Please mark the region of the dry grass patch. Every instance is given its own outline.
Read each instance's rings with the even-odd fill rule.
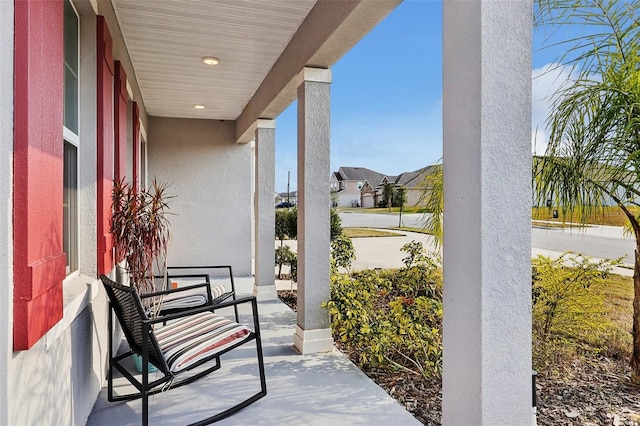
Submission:
[[[582,221],[580,216],[577,214],[569,215],[563,218],[562,209],[541,207],[539,208],[534,207],[532,210],[532,219],[537,220],[552,221],[560,223],[565,222],[579,223],[583,222],[595,225],[624,226],[627,222],[627,218],[619,207],[615,206],[609,206],[601,209],[599,214],[595,214],[590,217],[588,217],[586,221]],[[628,207],[634,214],[638,215],[640,212],[640,208],[632,206]],[[554,219],[553,217],[553,209],[558,209],[561,217]]]
[[[380,237],[393,237],[402,236],[404,235],[396,232],[391,232],[374,229],[368,228],[343,228],[343,235],[344,235],[350,238]]]

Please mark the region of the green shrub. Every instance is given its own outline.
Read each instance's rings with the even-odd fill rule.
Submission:
[[[337,212],[334,208],[330,208],[330,239],[333,240],[342,234],[341,220]]]
[[[330,245],[331,249],[331,273],[333,274],[338,273],[338,268],[344,268],[350,275],[350,268],[353,261],[356,258],[353,244],[350,238],[345,235],[340,235],[332,240]]]
[[[604,296],[592,288],[597,285],[603,285],[611,267],[620,260],[602,260],[594,263],[588,258],[570,253],[566,253],[554,260],[540,255],[533,260],[532,277],[532,320],[534,369],[551,372],[559,368],[562,363],[576,356],[619,352],[624,338],[620,331],[608,318],[604,303]]]
[[[286,208],[276,209],[275,216],[275,235],[277,240],[293,239],[297,239],[297,207],[293,207],[291,208]],[[341,220],[336,210],[332,208],[330,211],[330,236],[332,240],[342,234]]]
[[[431,252],[427,252],[420,242],[413,241],[404,245],[401,250],[408,254],[403,260],[404,265],[398,272],[396,282],[403,294],[415,297],[420,296],[426,296],[438,299],[442,299],[442,261],[438,253]]]
[[[330,311],[334,337],[362,368],[392,369],[403,369],[425,377],[441,374],[442,345],[441,341],[442,301],[420,293],[424,284],[405,271],[386,271],[378,272],[372,271],[364,271],[351,276],[343,274],[333,274],[331,284],[331,299],[323,305]],[[420,268],[413,264],[410,268]]]
[[[275,263],[278,268],[278,279],[281,279],[282,275],[281,271],[283,265],[287,265],[291,266],[295,258],[297,264],[297,257],[296,253],[291,250],[289,246],[283,245],[275,249]]]
[[[330,312],[334,338],[347,353],[365,370],[391,371],[401,369],[426,377],[442,374],[442,271],[440,257],[425,251],[420,243],[412,242],[401,249],[408,254],[403,261],[404,266],[397,270],[363,271],[351,275],[331,273],[331,299],[323,305]],[[532,261],[533,352],[534,368],[544,374],[553,375],[569,369],[573,358],[600,355],[621,358],[627,357],[631,343],[629,333],[612,321],[604,303],[605,295],[603,291],[609,271],[619,260],[606,260],[595,262],[583,257],[567,253],[555,260],[540,256]]]
[[[276,239],[281,241],[281,246],[284,239],[296,239],[297,235],[297,207],[292,208],[286,208],[276,209],[275,214],[275,233]]]

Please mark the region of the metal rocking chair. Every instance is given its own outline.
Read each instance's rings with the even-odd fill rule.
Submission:
[[[186,309],[213,303],[218,304],[230,298],[236,301],[236,292],[232,267],[228,265],[215,265],[213,266],[170,266],[166,268],[166,273],[154,276],[157,290],[172,288],[170,284],[175,284],[181,287],[188,286],[189,289],[162,296],[162,315],[180,312]],[[238,307],[234,304],[235,321],[239,323]],[[206,287],[194,284],[207,283]]]
[[[252,396],[228,409],[193,424],[203,425],[215,422],[231,415],[266,395],[266,384],[256,299],[252,296],[215,304],[211,303],[197,308],[151,318],[146,313],[141,300],[148,297],[158,297],[159,293],[152,293],[141,296],[133,288],[120,285],[105,276],[100,275],[110,301],[109,318],[109,350],[108,401],[128,401],[142,398],[142,425],[148,425],[148,397],[169,388],[176,388],[199,379],[220,368],[220,355],[255,339],[260,381],[260,390]],[[240,324],[213,313],[214,310],[251,302],[253,317],[253,330]],[[113,311],[118,319],[130,348],[127,352],[117,355],[112,354],[112,339]],[[113,384],[113,369],[118,370],[138,391],[124,395],[114,395]],[[142,357],[142,379],[141,383],[121,362],[136,353]],[[156,367],[162,377],[149,381],[149,363]],[[183,290],[179,288],[160,292],[169,294]],[[203,366],[206,362],[214,365]]]

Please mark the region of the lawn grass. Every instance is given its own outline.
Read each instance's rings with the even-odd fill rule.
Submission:
[[[339,212],[367,213],[374,214],[397,214],[401,211],[399,207],[392,207],[390,211],[388,208],[373,208],[351,207],[338,207],[337,210]],[[403,209],[403,214],[421,213],[422,207],[416,206],[405,206]]]
[[[634,289],[633,288],[633,278],[614,274],[611,274],[601,283],[594,285],[593,290],[604,296],[604,302],[608,317],[613,322],[622,330],[630,330],[632,326]]]
[[[548,208],[544,207],[538,208],[532,208],[532,219],[537,220],[552,221],[560,223],[564,222],[581,223],[585,223],[597,225],[624,226],[627,222],[627,218],[619,207],[615,206],[609,206],[601,209],[599,214],[588,217],[584,220],[579,216],[575,214],[563,218],[562,210],[559,211],[561,217],[553,219],[553,208]],[[640,212],[640,208],[630,206],[629,208],[634,214],[638,215]]]
[[[532,220],[532,227],[560,229],[569,228],[581,228],[588,227],[588,225],[585,225],[573,223],[564,223],[555,221],[551,222],[550,221]]]
[[[610,206],[601,208],[598,214],[595,214],[583,220],[576,214],[565,217],[563,217],[561,208],[559,210],[560,218],[553,218],[553,212],[554,208],[538,207],[532,208],[532,220],[556,222],[560,224],[564,222],[593,224],[594,225],[624,226],[627,221],[626,217],[620,208],[616,206]],[[390,210],[386,208],[361,208],[339,207],[337,211],[342,212],[364,213],[373,214],[399,214],[399,208],[395,207]],[[403,213],[409,214],[420,213],[421,206],[413,206],[411,207],[404,207]],[[640,214],[640,208],[632,206],[628,208],[637,215]],[[557,225],[563,227],[566,225]]]
[[[417,233],[426,234],[430,234],[432,233],[422,228],[402,227],[393,227],[389,229],[391,229],[401,231]]]
[[[404,235],[395,232],[391,232],[368,228],[343,228],[343,235],[344,235],[350,238],[380,237],[395,237]]]

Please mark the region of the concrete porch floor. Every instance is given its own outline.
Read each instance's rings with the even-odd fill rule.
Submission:
[[[270,292],[259,296],[259,310],[267,385],[267,396],[230,417],[217,423],[224,425],[420,425],[418,421],[355,366],[337,349],[330,353],[302,355],[295,351],[292,344],[297,315],[277,298],[273,286]],[[149,423],[159,425],[183,425],[194,422],[223,410],[258,391],[259,387],[257,364],[255,360],[255,345],[249,344],[223,356],[221,369],[194,383],[150,397]],[[102,388],[87,424],[93,426],[140,424],[141,416],[141,401],[108,403],[106,388]],[[254,277],[238,277],[235,284],[239,295],[252,293]],[[250,321],[250,311],[246,308],[241,314],[241,323]],[[125,380],[119,379],[116,384],[124,387]]]

